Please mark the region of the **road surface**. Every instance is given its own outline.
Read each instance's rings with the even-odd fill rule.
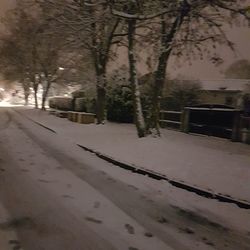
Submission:
[[[134,250],[170,250],[213,249],[250,250],[250,229],[244,226],[244,220],[250,217],[249,211],[241,209],[232,204],[222,204],[217,201],[207,199],[183,190],[179,190],[162,181],[153,180],[145,176],[138,175],[119,168],[102,160],[78,147],[68,138],[63,138],[23,117],[12,109],[8,108],[0,108],[0,204],[9,215],[4,216],[0,214],[0,245],[2,234],[15,231],[8,240],[9,249],[40,250]]]

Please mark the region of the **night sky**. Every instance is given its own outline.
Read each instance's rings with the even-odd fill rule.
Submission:
[[[180,65],[176,66],[174,61],[172,59],[170,66],[168,70],[171,76],[175,76],[179,74],[194,78],[205,79],[212,79],[221,78],[224,76],[221,72],[229,66],[233,61],[241,59],[246,59],[250,60],[250,29],[245,27],[235,28],[231,28],[227,27],[227,33],[230,38],[236,45],[237,52],[235,54],[228,49],[223,47],[219,49],[221,52],[225,62],[223,65],[217,68],[211,63],[205,60],[203,61],[197,61],[193,62],[192,66],[190,66],[184,62]],[[0,0],[0,15],[2,15],[9,9],[14,6],[15,0]],[[145,68],[142,64],[139,68],[142,73],[144,74]]]

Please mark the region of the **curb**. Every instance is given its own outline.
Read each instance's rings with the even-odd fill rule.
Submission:
[[[162,180],[166,181],[173,186],[193,193],[206,198],[218,200],[220,202],[229,203],[237,205],[240,209],[250,209],[250,202],[243,200],[239,200],[232,197],[228,195],[224,195],[220,193],[216,193],[184,182],[179,180],[175,180],[170,178],[165,175],[140,167],[130,164],[122,162],[102,153],[88,147],[76,143],[76,145],[86,151],[94,154],[98,157],[116,166],[130,171],[134,173],[140,174],[151,178],[157,180]],[[42,127],[56,134],[56,131],[40,123],[35,121],[32,119],[18,112],[21,115],[25,116],[29,120]]]
[[[22,113],[15,109],[13,109],[15,112],[29,120],[38,125],[50,131],[51,132],[55,133],[56,134],[58,133],[54,130],[36,121],[32,119],[26,115]]]
[[[139,174],[150,177],[151,178],[157,180],[162,180],[166,181],[173,186],[196,194],[203,197],[217,200],[221,202],[234,204],[243,209],[250,209],[250,204],[248,201],[240,200],[234,198],[227,195],[224,195],[219,193],[215,193],[201,188],[196,186],[185,183],[186,182],[176,180],[169,178],[165,175],[140,167],[130,164],[125,163],[117,160],[111,157],[94,150],[82,145],[78,144],[76,145],[78,146],[86,151],[93,153],[100,158],[114,165],[119,167],[133,172]]]

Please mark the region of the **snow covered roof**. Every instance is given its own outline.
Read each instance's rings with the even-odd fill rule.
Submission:
[[[242,91],[246,89],[248,87],[249,89],[250,85],[250,79],[216,79],[214,80],[200,80],[201,85],[204,90],[226,90],[235,91],[239,90]]]

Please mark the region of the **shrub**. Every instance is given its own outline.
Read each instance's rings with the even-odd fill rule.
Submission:
[[[161,107],[162,109],[173,110],[183,110],[184,107],[188,106],[192,106],[198,104],[199,104],[199,100],[201,88],[200,82],[198,81],[187,81],[177,80],[174,80],[170,81],[169,95],[165,97],[161,100]]]
[[[86,104],[86,98],[78,98],[74,99],[74,110],[78,112],[85,112],[87,111]]]
[[[53,97],[49,99],[49,107],[52,108],[65,111],[72,111],[73,109],[73,99],[68,97]]]
[[[109,92],[107,98],[107,119],[110,121],[121,122],[128,123],[132,123],[133,121],[133,103],[132,92],[131,90],[128,86],[124,86],[118,85],[113,87],[112,87]]]
[[[96,113],[96,99],[94,98],[87,98],[85,103],[86,111],[86,112],[91,113]]]
[[[77,90],[71,93],[71,94],[74,99],[77,98],[84,98],[85,96],[85,91],[83,90]]]

